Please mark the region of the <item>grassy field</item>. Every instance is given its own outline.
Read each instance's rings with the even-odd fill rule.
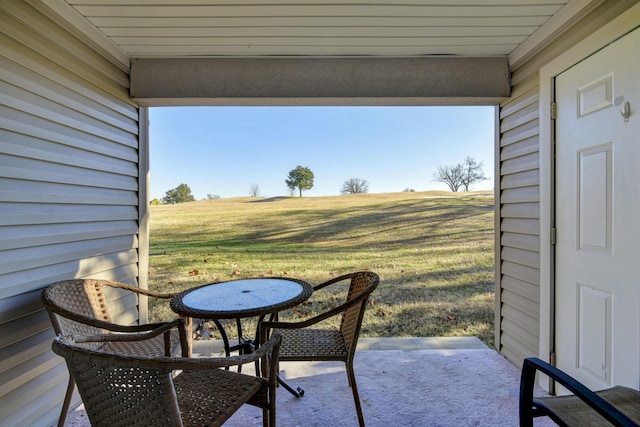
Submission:
[[[304,279],[316,284],[342,273],[360,270],[370,270],[380,274],[381,282],[370,303],[363,322],[362,336],[385,337],[477,336],[490,346],[494,346],[494,217],[493,194],[469,193],[454,196],[449,192],[403,192],[399,193],[351,195],[328,197],[239,198],[192,202],[174,205],[151,206],[151,231],[150,286],[151,290],[176,291],[211,282],[262,276],[286,276]],[[282,318],[303,318],[335,304],[336,296],[318,293],[302,308],[283,314]],[[151,320],[160,320],[173,316],[166,307],[151,306]]]

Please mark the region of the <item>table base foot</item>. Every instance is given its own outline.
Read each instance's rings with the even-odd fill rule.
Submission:
[[[288,391],[297,398],[303,397],[304,395],[304,391],[301,387],[297,387],[296,391],[290,386],[278,375],[277,378],[278,383],[281,385]]]

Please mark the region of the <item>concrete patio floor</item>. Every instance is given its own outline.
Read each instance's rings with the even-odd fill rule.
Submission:
[[[518,426],[519,369],[474,337],[406,338],[360,339],[355,360],[355,372],[365,420],[368,426]],[[358,426],[351,390],[348,385],[343,362],[282,362],[280,375],[295,388],[301,386],[306,394],[299,400],[282,388],[278,389],[277,404],[277,421],[280,426]],[[245,405],[224,425],[233,426],[262,426],[262,414],[258,408]],[[222,345],[216,341],[194,341],[194,355],[218,356]],[[82,408],[72,412],[67,422],[68,426],[82,427],[90,425]],[[544,419],[536,421],[536,426],[555,426],[553,422]],[[539,388],[537,394],[545,394]]]

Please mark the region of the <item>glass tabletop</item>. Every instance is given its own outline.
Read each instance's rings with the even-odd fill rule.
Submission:
[[[177,294],[171,301],[171,308],[179,314],[212,318],[228,318],[256,316],[269,313],[293,306],[307,299],[313,291],[311,285],[301,280],[280,278],[258,278],[239,280],[206,285]]]

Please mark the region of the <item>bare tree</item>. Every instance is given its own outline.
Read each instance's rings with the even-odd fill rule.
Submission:
[[[482,169],[483,164],[476,162],[476,160],[470,157],[467,157],[463,164],[464,171],[462,184],[465,192],[469,191],[471,185],[477,182],[489,179],[485,175]]]
[[[457,192],[463,184],[464,175],[463,177],[464,169],[462,164],[458,164],[451,166],[438,166],[438,171],[434,175],[434,181],[439,182],[445,183],[449,187],[452,192]]]
[[[341,194],[354,194],[367,193],[369,185],[367,181],[363,179],[359,178],[350,178],[343,183],[341,190]]]
[[[463,163],[449,166],[438,166],[438,170],[434,175],[434,181],[445,183],[453,192],[457,192],[461,187],[465,193],[469,191],[471,185],[477,182],[488,179],[482,170],[482,163],[479,163],[474,159],[468,156]]]
[[[260,189],[258,184],[256,183],[252,183],[250,187],[250,196],[253,197],[260,197]]]

